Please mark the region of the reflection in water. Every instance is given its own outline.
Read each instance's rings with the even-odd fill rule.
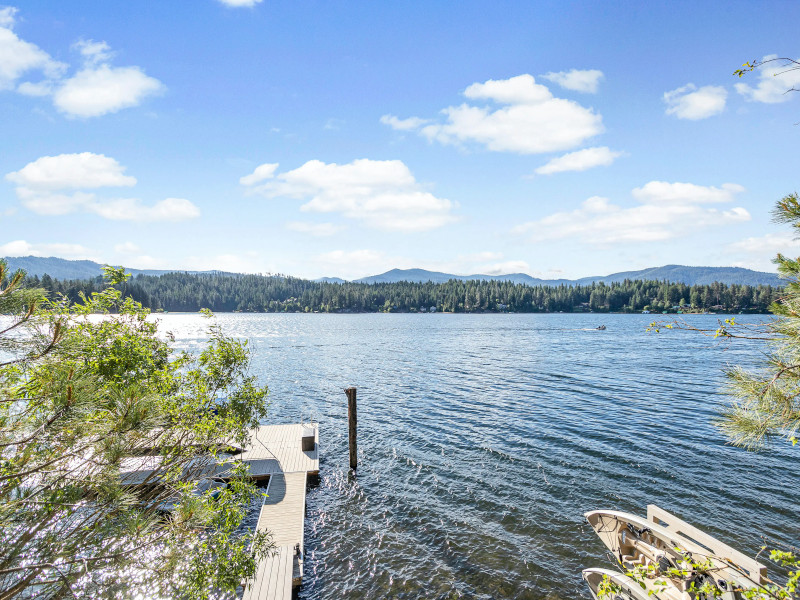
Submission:
[[[600,315],[283,315],[227,314],[217,317],[227,333],[250,339],[254,370],[271,389],[271,422],[320,421],[322,455],[320,484],[309,491],[306,530],[307,563],[301,598],[589,598],[579,572],[588,566],[608,566],[601,543],[580,516],[588,509],[611,508],[644,514],[646,504],[655,503],[751,555],[761,546],[760,534],[774,541],[798,542],[795,505],[785,490],[795,490],[800,482],[789,447],[758,456],[728,446],[711,424],[726,363],[747,363],[760,350],[757,342],[745,342],[725,351],[705,337],[684,332],[646,335],[650,315],[601,315],[607,331],[596,331]],[[347,478],[346,386],[358,386],[360,466],[356,480]],[[180,347],[192,350],[203,344],[206,322],[197,315],[161,316],[163,329],[174,332]],[[712,326],[714,317],[691,317]]]

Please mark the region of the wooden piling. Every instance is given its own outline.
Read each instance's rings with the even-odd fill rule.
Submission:
[[[357,430],[357,412],[356,399],[357,391],[355,387],[350,387],[345,390],[348,400],[349,445],[349,460],[351,469],[356,471],[357,465],[357,444],[356,440]]]

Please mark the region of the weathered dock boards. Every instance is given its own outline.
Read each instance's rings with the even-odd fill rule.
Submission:
[[[260,511],[257,530],[269,530],[278,552],[260,561],[254,579],[248,583],[242,600],[279,600],[291,598],[293,584],[299,584],[302,576],[302,562],[295,549],[299,547],[301,557],[304,551],[304,541],[303,537],[307,475],[319,473],[318,444],[318,427],[313,426],[314,443],[313,450],[303,450],[302,439],[304,432],[308,433],[309,425],[275,425],[259,427],[251,444],[240,457],[250,465],[250,474],[254,477],[270,476],[266,499]]]

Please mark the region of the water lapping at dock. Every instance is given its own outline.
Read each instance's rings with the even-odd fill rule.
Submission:
[[[681,331],[657,336],[644,333],[649,316],[627,315],[221,315],[219,316],[228,334],[250,338],[255,370],[270,386],[273,422],[320,421],[321,479],[309,490],[305,537],[306,563],[300,598],[516,598],[547,599],[589,597],[579,574],[583,567],[608,565],[602,544],[581,518],[583,511],[605,507],[643,514],[646,503],[657,503],[752,556],[760,548],[762,535],[772,542],[797,543],[796,508],[790,493],[800,482],[791,448],[757,456],[729,446],[713,426],[724,365],[751,362],[761,346],[748,341],[724,351],[706,337]],[[360,466],[354,479],[347,472],[347,410],[343,387],[358,385]],[[163,328],[174,332],[179,344],[191,349],[203,335],[199,318],[189,315],[164,316]],[[587,330],[603,322],[607,331]],[[695,317],[712,326],[714,317]]]

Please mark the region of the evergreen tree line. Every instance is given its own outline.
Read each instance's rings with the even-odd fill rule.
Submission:
[[[431,312],[431,308],[440,312],[577,312],[593,310],[597,312],[684,311],[701,311],[765,313],[781,292],[781,288],[719,283],[692,285],[662,281],[627,280],[608,284],[600,282],[587,285],[533,286],[504,281],[452,280],[445,283],[421,283],[403,282],[370,284],[317,282],[288,276],[171,273],[159,276],[139,275],[128,280],[123,292],[153,310],[194,312],[206,307],[217,312]],[[54,296],[63,295],[72,302],[79,301],[81,293],[88,295],[104,288],[101,278],[86,280],[58,280],[45,276],[27,278],[27,286],[45,288]]]

